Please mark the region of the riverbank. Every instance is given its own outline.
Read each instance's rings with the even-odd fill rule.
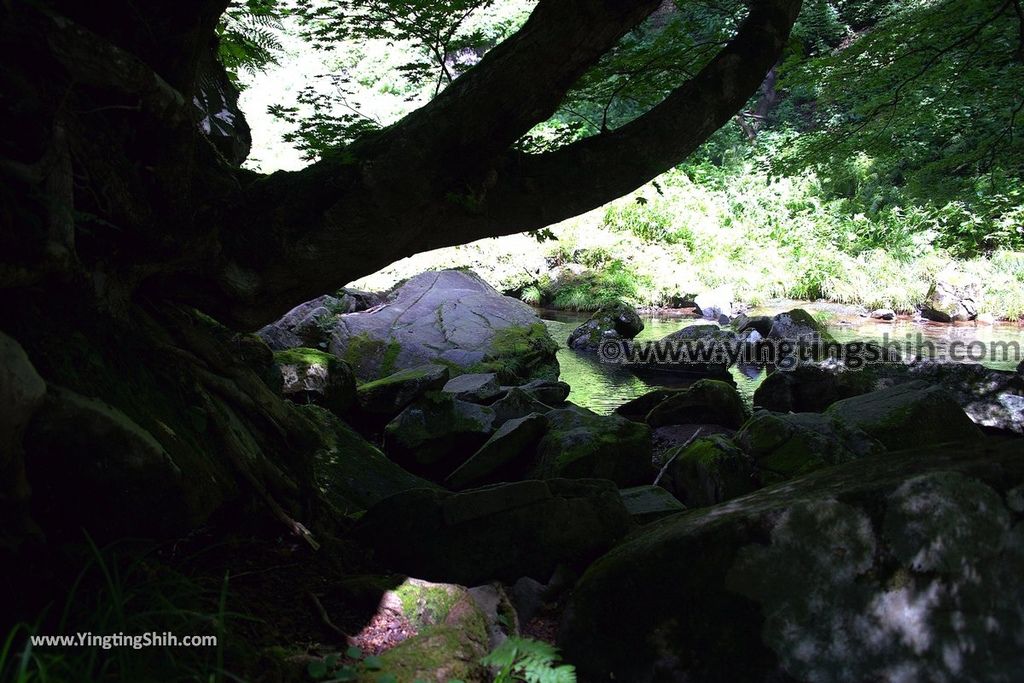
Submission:
[[[761,175],[742,175],[718,187],[691,181],[683,172],[674,172],[609,205],[551,227],[543,240],[525,233],[426,252],[400,261],[352,285],[377,292],[426,269],[470,268],[497,289],[534,305],[570,310],[593,310],[616,298],[663,313],[691,304],[695,295],[724,286],[732,290],[736,301],[757,308],[782,300],[817,301],[851,307],[864,312],[884,308],[906,316],[916,313],[935,284],[942,283],[973,300],[974,312],[981,319],[1017,321],[1024,317],[1024,252],[998,249],[968,258],[958,258],[932,244],[929,230],[908,224],[878,226],[862,216],[847,216],[817,196],[812,178],[793,178],[770,181]]]

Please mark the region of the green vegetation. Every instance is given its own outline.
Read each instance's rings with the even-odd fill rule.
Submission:
[[[514,683],[519,680],[528,683],[575,683],[576,679],[574,666],[559,664],[560,658],[557,650],[549,644],[526,638],[509,638],[483,659],[483,663],[498,670],[494,679],[495,683]]]

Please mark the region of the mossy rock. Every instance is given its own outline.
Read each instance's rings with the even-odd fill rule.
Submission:
[[[428,364],[399,371],[386,377],[360,385],[357,390],[357,398],[360,410],[364,413],[385,418],[394,416],[419,397],[429,391],[441,389],[449,379],[450,373],[446,366],[434,364]]]
[[[729,439],[721,435],[713,435],[696,441],[685,448],[681,447],[667,456],[671,460],[667,466],[664,483],[677,499],[689,507],[704,507],[717,504],[752,492],[762,485],[754,460]]]
[[[644,324],[634,308],[623,302],[617,302],[600,308],[585,322],[574,330],[567,339],[567,345],[573,350],[596,352],[602,342],[635,338],[643,330]]]
[[[543,415],[536,413],[507,421],[493,434],[483,446],[444,480],[445,486],[453,490],[458,490],[505,481],[515,481],[524,478],[535,464],[537,444],[547,430],[549,420]]]
[[[646,524],[670,515],[684,511],[687,508],[668,491],[660,486],[644,485],[620,490],[620,495],[628,512],[638,524]]]
[[[483,445],[494,431],[495,413],[492,408],[456,399],[451,393],[428,392],[407,407],[384,428],[384,450],[390,458],[412,472],[436,479],[442,478],[464,462]]]
[[[944,388],[921,381],[912,381],[885,389],[842,400],[831,405],[825,413],[846,425],[860,429],[878,440],[890,450],[897,450],[947,442],[976,440],[983,435],[952,396]]]
[[[349,515],[365,510],[391,495],[414,488],[437,488],[435,484],[409,473],[386,457],[383,453],[357,433],[347,424],[321,407],[309,405],[301,408],[318,430],[324,446],[314,456],[314,473],[317,486],[329,502],[342,514]]]
[[[938,446],[852,462],[818,471],[717,506],[677,514],[644,527],[592,565],[576,585],[562,620],[558,643],[584,680],[788,681],[834,683],[845,681],[1009,681],[1022,662],[1017,636],[1024,627],[1024,522],[1008,503],[1024,479],[1024,463],[1015,440],[983,439],[965,446]]]
[[[779,414],[759,410],[733,438],[734,442],[753,459],[760,483],[771,483],[788,479],[824,467],[885,453],[885,446],[869,434],[852,425],[836,420],[832,416],[813,413]]]
[[[653,481],[651,430],[647,425],[636,423],[616,415],[602,416],[565,408],[551,411],[546,414],[549,426],[548,431],[538,444],[537,451],[538,456],[533,475],[538,478],[595,478],[610,479],[623,488]]]
[[[338,415],[344,415],[356,402],[356,382],[352,369],[347,363],[330,354],[310,348],[294,348],[273,353],[273,370],[279,377],[282,396],[294,402],[301,404],[312,403],[323,406]]]
[[[646,417],[647,423],[654,427],[683,424],[713,424],[731,428],[738,428],[747,419],[747,412],[743,401],[735,387],[729,383],[719,380],[705,379],[696,382],[688,388],[668,395],[664,400],[655,404]]]

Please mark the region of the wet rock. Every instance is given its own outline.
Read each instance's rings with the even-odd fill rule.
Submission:
[[[662,363],[656,356],[645,363],[632,363],[625,366],[638,374],[653,373],[682,373],[686,375],[713,375],[728,377],[728,368],[731,362],[726,349],[737,342],[737,336],[733,331],[723,329],[717,325],[701,324],[689,326],[663,337],[657,344],[663,349],[676,348],[680,350],[674,357],[667,355]]]
[[[557,379],[556,343],[549,336],[544,325],[531,308],[520,301],[501,295],[475,274],[460,269],[421,273],[401,284],[389,294],[385,303],[372,309],[339,316],[332,330],[329,351],[350,362],[359,378],[371,380],[395,371],[432,363],[444,364],[464,372],[497,372],[506,380]]]
[[[354,535],[377,553],[379,559],[398,572],[431,580],[476,585],[497,579],[511,582],[525,575],[546,581],[559,563],[583,564],[607,549],[631,529],[631,520],[613,483],[597,480],[533,480],[452,493],[420,489],[400,493],[379,503],[363,516]]]
[[[451,379],[442,388],[443,392],[453,394],[457,399],[478,403],[486,403],[501,394],[502,390],[500,386],[495,373],[472,373],[458,376]]]
[[[581,351],[596,352],[604,341],[615,340],[632,339],[643,330],[644,324],[634,308],[622,302],[613,304],[602,307],[592,315],[590,319],[575,329],[570,335],[567,341],[569,348]]]
[[[756,331],[760,337],[767,337],[771,330],[773,324],[773,320],[771,316],[748,316],[744,314],[740,314],[731,322],[737,333],[742,333],[750,331]]]
[[[666,489],[659,486],[646,485],[619,490],[621,497],[628,512],[638,524],[645,524],[669,515],[684,511],[686,507],[670,493]]]
[[[546,431],[549,423],[544,415],[535,413],[525,417],[509,420],[502,425],[476,453],[444,480],[445,486],[453,490],[460,490],[505,481],[514,481],[524,478],[534,466],[536,458],[536,446]]]
[[[446,366],[429,364],[400,371],[382,379],[366,383],[357,388],[357,400],[361,411],[368,414],[387,417],[396,415],[416,399],[431,390],[441,389],[448,382],[449,372]]]
[[[630,421],[619,416],[603,416],[583,413],[570,409],[558,409],[546,413],[549,429],[537,446],[538,461],[532,475],[538,478],[595,478],[608,479],[623,487],[647,483],[653,480],[651,460],[651,435],[649,426]]]
[[[825,413],[848,426],[861,429],[891,450],[920,447],[950,441],[978,439],[982,434],[952,396],[941,387],[921,381],[912,381],[885,389],[842,400],[832,404]]]
[[[896,314],[894,310],[886,308],[879,309],[875,309],[869,313],[869,317],[876,320],[891,321],[896,318]]]
[[[281,393],[286,398],[296,403],[302,404],[313,403],[324,407],[338,415],[343,415],[354,405],[356,398],[356,386],[354,374],[348,364],[327,353],[307,348],[298,348],[274,352],[274,368],[280,376]]]
[[[658,427],[675,424],[714,424],[737,429],[746,419],[747,415],[745,406],[735,387],[723,381],[708,379],[697,382],[687,388],[673,394],[654,406],[645,419],[653,427]]]
[[[554,407],[558,407],[565,402],[570,393],[570,386],[566,383],[561,381],[541,380],[534,380],[521,386],[517,387],[535,400],[546,405]]]
[[[1017,636],[1024,627],[1024,523],[1007,509],[1010,495],[1024,481],[1024,461],[1013,441],[979,441],[967,447],[942,447],[846,463],[713,507],[674,516],[648,526],[593,564],[577,585],[568,604],[558,637],[560,646],[585,680],[801,681],[827,683],[850,681],[1009,681],[1022,662]]]
[[[450,394],[432,391],[412,403],[384,428],[384,450],[390,458],[411,472],[435,479],[442,478],[464,462],[486,442],[494,429],[495,413],[491,408],[456,399]]]

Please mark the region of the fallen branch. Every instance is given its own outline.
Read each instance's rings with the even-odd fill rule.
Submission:
[[[655,479],[653,485],[657,486],[672,462],[677,458],[679,454],[694,442],[698,438],[704,428],[700,426],[686,442],[676,449],[674,454],[665,462]]]

